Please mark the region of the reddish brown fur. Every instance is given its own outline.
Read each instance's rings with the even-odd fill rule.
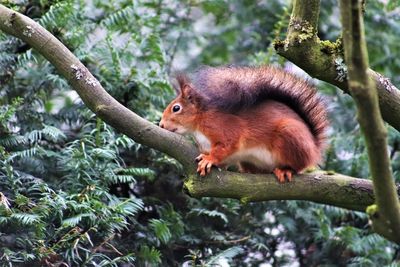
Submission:
[[[215,107],[220,110],[231,113],[237,112],[239,110],[251,108],[259,103],[272,99],[285,104],[295,111],[304,121],[309,127],[319,145],[323,145],[325,140],[325,133],[328,123],[326,116],[326,111],[321,99],[316,95],[316,91],[310,84],[290,73],[271,66],[263,66],[259,67],[203,67],[196,72],[193,78],[193,87],[202,95],[207,106]],[[179,78],[188,81],[183,75]]]
[[[327,123],[325,110],[315,94],[315,90],[305,82],[286,72],[273,68],[263,67],[261,68],[222,68],[214,69],[199,74],[195,83],[202,90],[194,89],[187,78],[179,78],[181,92],[177,98],[171,102],[165,110],[160,125],[168,130],[177,132],[181,134],[190,133],[195,135],[202,153],[198,158],[200,160],[198,170],[201,175],[205,175],[213,165],[219,166],[238,165],[241,171],[252,172],[269,172],[274,171],[280,181],[291,180],[291,172],[297,173],[310,166],[317,165],[321,158]],[[181,105],[181,111],[173,112],[173,107],[177,104]]]

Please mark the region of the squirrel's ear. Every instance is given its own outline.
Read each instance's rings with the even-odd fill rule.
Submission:
[[[191,103],[195,105],[200,106],[202,103],[202,98],[199,93],[188,84],[186,84],[181,87],[181,97],[187,100]]]
[[[183,74],[180,74],[176,76],[177,81],[178,81],[180,92],[182,98],[187,100],[193,104],[197,106],[201,106],[202,102],[202,98],[200,94],[192,87],[188,78],[188,77]]]

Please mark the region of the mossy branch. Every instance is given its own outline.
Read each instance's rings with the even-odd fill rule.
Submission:
[[[274,175],[234,173],[215,169],[206,177],[191,176],[184,182],[184,187],[192,197],[221,197],[238,199],[245,203],[256,201],[281,200],[304,200],[341,207],[354,210],[363,211],[370,205],[374,203],[374,199],[371,181],[364,179],[359,179],[339,174],[322,171],[317,171],[294,176],[294,181],[282,184],[278,183]]]
[[[293,8],[286,38],[285,40],[275,40],[274,46],[277,53],[291,61],[305,71],[311,76],[329,83],[333,84],[347,93],[349,92],[348,85],[346,81],[347,73],[347,69],[344,63],[344,58],[342,46],[342,40],[339,38],[335,43],[320,40],[317,35],[319,10],[320,10],[320,0],[293,0]],[[400,131],[400,91],[391,83],[389,79],[368,68],[368,74],[374,82],[378,90],[379,104],[383,119],[396,129]]]
[[[368,153],[370,170],[373,182],[377,206],[374,209],[371,217],[374,229],[387,238],[396,242],[400,242],[400,207],[396,188],[392,174],[389,156],[387,149],[387,131],[382,120],[378,103],[377,92],[376,88],[368,73],[368,57],[365,37],[361,3],[359,0],[340,0],[340,6],[343,29],[342,28],[345,59],[348,69],[348,83],[350,92],[356,104],[359,124],[364,136]]]

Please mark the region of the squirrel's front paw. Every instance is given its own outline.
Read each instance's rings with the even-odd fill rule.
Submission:
[[[280,183],[285,183],[286,179],[287,179],[288,182],[291,182],[292,180],[293,171],[292,170],[276,168],[273,171],[273,172],[277,178]]]
[[[198,165],[197,172],[202,176],[204,176],[211,171],[212,164],[213,166],[215,162],[210,155],[202,154],[200,154],[196,159],[197,162],[198,160]]]

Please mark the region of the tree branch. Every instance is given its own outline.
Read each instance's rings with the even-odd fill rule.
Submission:
[[[333,84],[347,93],[349,92],[346,80],[347,72],[345,63],[344,65],[342,44],[340,38],[334,43],[327,41],[321,41],[317,36],[319,10],[320,4],[320,0],[294,0],[292,13],[285,41],[275,40],[274,45],[278,54],[286,58],[297,65],[311,76],[329,83]],[[389,79],[370,69],[367,74],[373,79],[378,90],[379,104],[383,119],[400,132],[400,91],[391,83]]]
[[[205,178],[201,178],[196,175],[194,158],[198,155],[198,150],[183,137],[164,130],[154,125],[140,117],[120,104],[108,94],[82,63],[64,46],[54,37],[37,23],[26,17],[0,4],[0,30],[23,40],[34,48],[53,64],[62,76],[66,78],[72,87],[77,91],[84,103],[104,121],[137,142],[166,153],[182,163],[188,178],[185,182],[185,187],[190,195],[197,197],[207,196],[237,198],[245,202],[250,201],[258,201],[278,199],[294,199],[307,200],[358,210],[363,210],[374,201],[372,193],[372,185],[370,181],[339,175],[332,175],[321,173],[306,174],[297,176],[295,181],[287,184],[279,184],[273,175],[258,175],[234,173],[213,169],[212,173]]]
[[[394,181],[391,170],[389,156],[387,149],[387,131],[381,118],[380,110],[378,104],[377,91],[368,73],[368,57],[366,44],[365,40],[363,18],[361,8],[361,2],[358,0],[340,0],[340,6],[343,29],[343,39],[345,59],[348,66],[348,83],[351,94],[355,101],[358,113],[358,120],[365,139],[368,154],[370,170],[372,177],[377,207],[373,212],[371,217],[374,229],[387,238],[400,243],[400,207]]]
[[[215,169],[211,173],[205,177],[191,176],[185,181],[184,186],[192,197],[218,197],[238,199],[245,203],[256,201],[281,200],[306,200],[365,212],[366,207],[374,203],[374,199],[371,181],[322,171],[297,175],[294,176],[294,181],[282,184],[277,182],[275,175],[234,173]]]

